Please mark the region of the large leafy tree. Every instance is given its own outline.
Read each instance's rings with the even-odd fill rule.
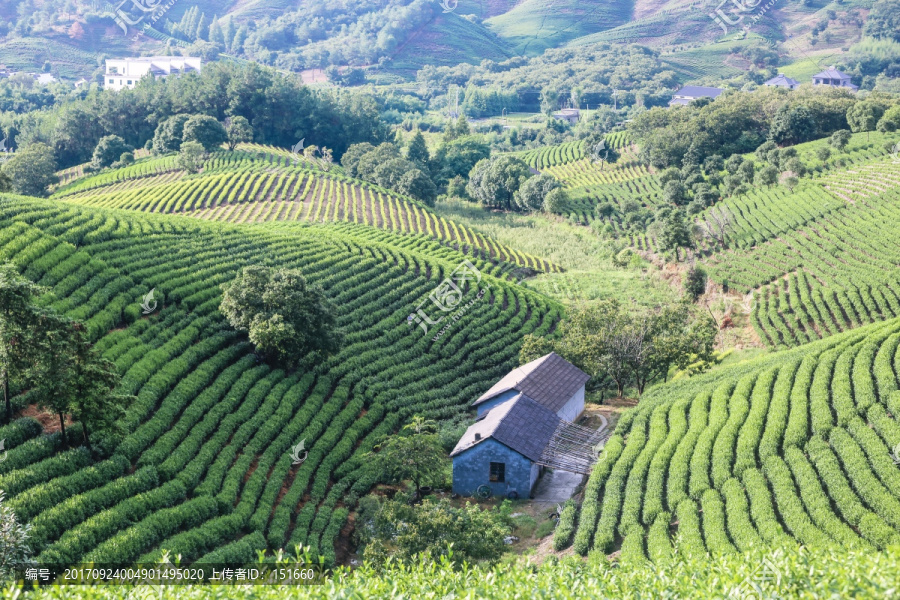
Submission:
[[[23,377],[34,356],[32,344],[28,343],[29,328],[34,319],[33,301],[39,295],[41,288],[20,275],[12,264],[5,263],[0,266],[0,370],[5,406],[5,421],[9,423],[12,413],[10,383],[11,379]]]
[[[133,148],[127,145],[121,137],[115,135],[111,135],[101,138],[93,153],[92,162],[92,166],[98,169],[108,167],[119,160],[123,153],[131,152]]]
[[[159,123],[155,132],[152,143],[154,153],[163,154],[180,150],[183,139],[183,135],[185,123],[191,118],[191,115],[185,114],[177,114]]]
[[[248,143],[253,141],[253,129],[249,121],[244,117],[238,116],[229,119],[226,126],[227,139],[229,150],[234,150],[239,143]]]
[[[560,187],[559,183],[555,178],[548,174],[540,174],[526,180],[516,193],[515,196],[516,205],[523,210],[534,211],[539,211],[543,209],[545,200],[550,192]]]
[[[224,126],[216,118],[205,115],[194,115],[187,120],[184,124],[183,135],[183,142],[196,142],[201,144],[207,152],[214,150],[229,140],[228,134]]]
[[[224,294],[220,309],[234,328],[240,331],[246,331],[259,352],[273,357],[290,365],[296,364],[303,356],[312,353],[320,356],[338,351],[344,335],[336,327],[336,309],[320,286],[308,283],[299,270],[251,266],[244,268],[230,284],[223,285]]]
[[[17,151],[3,167],[3,171],[12,181],[13,190],[19,194],[35,196],[42,196],[46,195],[48,187],[58,181],[56,174],[57,167],[52,148],[42,143],[33,143]]]
[[[416,492],[420,496],[422,486],[441,482],[447,465],[447,459],[436,430],[436,424],[417,415],[410,423],[404,426],[398,435],[390,435],[376,448],[378,452],[371,455],[376,469],[382,474],[382,479],[388,483],[400,483],[411,480],[415,486]]]
[[[477,163],[470,173],[467,191],[472,198],[486,207],[510,210],[518,208],[515,202],[515,195],[526,181],[532,175],[526,163],[520,159],[509,155],[504,155],[482,160]]]
[[[854,133],[863,132],[867,132],[867,142],[869,133],[875,129],[878,122],[885,110],[883,106],[875,102],[863,101],[857,103],[847,111],[847,121],[851,129]]]

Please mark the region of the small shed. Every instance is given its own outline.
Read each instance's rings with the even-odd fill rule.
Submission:
[[[585,403],[585,385],[591,377],[554,352],[514,369],[495,384],[473,403],[479,417],[496,406],[521,393],[526,395],[554,413],[561,419],[570,422],[576,421],[584,411]]]
[[[453,492],[465,496],[472,496],[481,485],[489,485],[494,495],[504,497],[512,490],[520,497],[528,497],[543,468],[538,463],[562,420],[554,413],[523,393],[517,393],[512,397],[482,413],[474,424],[468,428],[450,455],[453,460]]]

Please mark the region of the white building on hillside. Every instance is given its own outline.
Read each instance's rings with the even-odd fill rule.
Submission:
[[[103,88],[117,90],[134,88],[141,79],[149,74],[155,78],[164,78],[170,75],[179,75],[183,73],[195,72],[200,73],[202,66],[202,58],[194,57],[156,56],[152,57],[144,57],[107,60]]]

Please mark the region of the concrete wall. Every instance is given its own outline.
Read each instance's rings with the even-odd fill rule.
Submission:
[[[492,438],[488,438],[453,458],[453,492],[465,496],[471,496],[479,486],[485,484],[490,485],[495,496],[506,496],[507,484],[518,491],[520,498],[527,498],[537,477],[538,467],[525,457]],[[505,483],[493,483],[489,482],[490,472],[490,462],[505,463]]]
[[[575,422],[580,416],[583,413],[585,405],[585,388],[583,385],[566,403],[556,414],[562,419],[569,422]]]
[[[500,394],[497,396],[477,406],[477,416],[481,416],[492,408],[519,394],[518,390],[510,390]]]

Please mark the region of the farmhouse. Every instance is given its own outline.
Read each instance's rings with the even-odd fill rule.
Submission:
[[[800,84],[800,82],[780,73],[777,76],[763,83],[765,86],[785,88],[791,90],[796,89]]]
[[[144,57],[107,60],[103,88],[117,90],[134,88],[141,79],[148,75],[158,78],[163,78],[184,73],[195,72],[199,73],[202,68],[202,59],[194,57],[157,56],[153,57]]]
[[[832,66],[813,76],[812,81],[814,85],[824,85],[834,87],[845,87],[854,91],[858,91],[858,86],[852,84],[850,76],[838,70]]]
[[[553,112],[553,117],[557,119],[566,121],[571,124],[577,123],[580,118],[580,110],[577,108],[566,108],[554,113]]]
[[[692,101],[701,98],[710,98],[714,99],[723,93],[723,88],[696,86],[685,86],[674,94],[672,99],[669,103],[669,106],[683,106],[687,105]]]
[[[554,352],[510,372],[473,403],[477,410],[477,420],[464,434],[451,454],[453,461],[453,492],[462,495],[472,495],[481,486],[488,486],[493,494],[522,496],[529,495],[546,462],[542,458],[561,428],[577,419],[584,412],[585,386],[589,376]]]

